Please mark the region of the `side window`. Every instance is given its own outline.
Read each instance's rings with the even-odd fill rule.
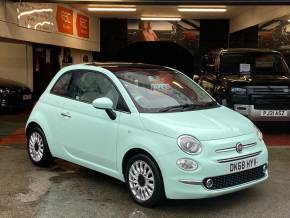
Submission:
[[[69,87],[71,80],[72,76],[72,72],[67,72],[69,73],[66,73],[59,78],[53,87],[51,91],[51,93],[62,96],[67,97],[69,97],[69,92],[68,94],[69,88]]]
[[[97,98],[103,97],[107,97],[112,100],[113,104],[113,109],[118,109],[124,111],[128,111],[126,104],[124,102],[122,98],[111,81],[107,77],[100,73],[92,71],[79,71],[74,74],[74,77],[70,91],[71,98],[88,103],[90,103]],[[127,110],[124,110],[125,107]]]

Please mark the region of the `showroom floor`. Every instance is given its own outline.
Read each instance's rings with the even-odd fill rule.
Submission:
[[[159,217],[251,217],[289,217],[290,211],[290,175],[289,171],[290,159],[290,131],[285,127],[277,131],[273,128],[266,127],[262,128],[268,144],[280,146],[270,146],[270,177],[268,181],[253,188],[225,196],[211,199],[199,200],[193,200],[167,201],[160,206],[153,209],[143,208],[133,203],[128,194],[123,183],[93,171],[59,160],[49,169],[35,167],[30,162],[26,153],[24,133],[24,124],[27,117],[27,113],[0,115],[0,217],[128,217],[132,218]]]

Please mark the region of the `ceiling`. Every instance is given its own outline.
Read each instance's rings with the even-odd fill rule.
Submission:
[[[178,6],[170,5],[136,5],[136,11],[134,12],[94,12],[88,11],[88,7],[98,7],[98,5],[78,4],[71,4],[71,6],[75,8],[83,11],[97,17],[104,18],[121,18],[138,19],[142,17],[180,17],[184,19],[229,19],[242,13],[254,6],[226,6],[227,10],[226,12],[180,12],[177,10]],[[110,5],[104,6],[106,5],[101,5],[101,7],[134,7],[135,5],[123,6]],[[272,7],[270,6],[263,6],[266,7]]]

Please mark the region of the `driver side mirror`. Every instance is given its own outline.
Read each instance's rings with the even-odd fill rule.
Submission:
[[[102,109],[113,109],[113,102],[111,101],[112,100],[106,97],[100,97],[102,98],[98,98],[93,101],[92,104],[95,108]]]
[[[115,120],[116,118],[116,114],[113,110],[113,104],[112,100],[106,97],[100,97],[102,98],[98,98],[93,101],[92,104],[95,108],[100,109],[104,109],[110,118],[110,119]]]

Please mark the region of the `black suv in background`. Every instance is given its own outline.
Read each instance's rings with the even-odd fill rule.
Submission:
[[[289,69],[282,55],[277,51],[257,49],[219,49],[211,52],[203,57],[200,76],[198,79],[203,88],[209,92],[214,98],[222,104],[233,109],[238,112],[248,117],[254,121],[290,121],[290,74]]]

